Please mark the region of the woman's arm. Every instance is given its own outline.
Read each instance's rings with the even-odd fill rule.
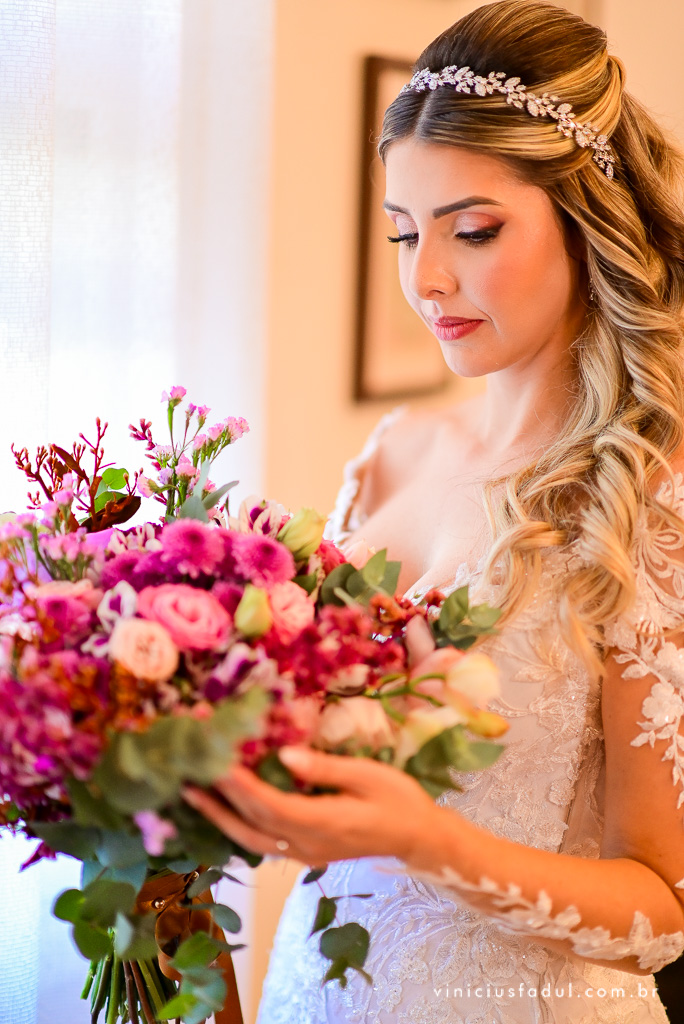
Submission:
[[[606,818],[601,859],[591,860],[538,850],[496,836],[470,823],[450,809],[437,806],[412,779],[383,763],[296,750],[298,757],[288,763],[296,775],[304,780],[339,789],[339,794],[314,797],[278,792],[242,767],[235,767],[214,795],[190,790],[188,800],[234,839],[257,852],[278,854],[277,839],[287,839],[290,855],[310,864],[369,855],[395,856],[404,861],[408,871],[452,888],[478,909],[499,919],[504,927],[533,936],[546,945],[608,966],[647,975],[684,951],[684,887],[684,829],[678,801],[682,788],[673,782],[672,742],[661,738],[643,744],[638,737],[649,738],[640,723],[653,723],[649,716],[660,679],[653,675],[629,678],[616,657],[609,658],[602,695],[607,765]],[[680,716],[675,724],[680,763],[684,763],[684,734],[681,727],[684,704],[680,696],[671,703]]]

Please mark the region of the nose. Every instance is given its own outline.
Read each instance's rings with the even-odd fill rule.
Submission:
[[[412,255],[411,266],[408,281],[409,290],[418,298],[422,300],[428,300],[453,294],[458,288],[457,280],[454,267],[448,265],[441,246],[431,241],[423,242],[419,240],[418,244]]]

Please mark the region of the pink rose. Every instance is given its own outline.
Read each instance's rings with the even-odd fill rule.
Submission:
[[[287,643],[295,639],[309,624],[313,622],[315,613],[314,606],[306,593],[298,584],[289,581],[272,585],[268,592],[273,620],[273,626],[281,640]]]
[[[156,587],[146,587],[138,594],[138,614],[147,619],[157,621],[167,629],[174,642],[181,651],[202,650],[225,650],[232,624],[230,616],[217,599],[210,593],[185,584],[164,584]]]
[[[152,681],[158,681],[170,679],[179,665],[179,652],[167,630],[157,622],[132,618],[118,620],[111,635],[108,648],[110,657],[137,678]]]
[[[102,598],[104,591],[94,588],[90,579],[83,579],[76,582],[60,580],[50,581],[40,585],[27,588],[27,592],[31,598],[44,601],[54,598],[64,598],[77,599],[89,609],[96,609]]]
[[[350,754],[364,747],[370,747],[373,752],[387,746],[394,748],[396,740],[390,720],[378,700],[359,696],[353,696],[329,703],[323,709],[313,741],[314,746],[327,751],[344,751]]]

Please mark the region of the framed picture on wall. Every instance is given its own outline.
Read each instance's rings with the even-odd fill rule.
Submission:
[[[384,199],[384,169],[377,153],[376,144],[384,111],[411,76],[411,61],[369,55],[364,62],[363,148],[362,152],[355,367],[355,399],[360,400],[394,399],[432,393],[445,387],[452,375],[446,366],[436,339],[409,306],[400,290],[397,267],[397,246],[388,244],[387,235],[395,233],[381,205]]]

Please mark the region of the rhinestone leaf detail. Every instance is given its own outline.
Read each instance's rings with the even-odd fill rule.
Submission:
[[[558,131],[568,138],[573,137],[579,148],[589,148],[593,150],[593,159],[609,179],[613,179],[615,158],[607,136],[594,126],[577,120],[571,105],[546,92],[538,95],[528,90],[518,77],[508,77],[502,72],[491,72],[486,76],[477,75],[469,66],[461,67],[450,65],[437,72],[431,72],[427,67],[415,73],[408,84],[402,88],[402,92],[411,91],[416,92],[433,91],[444,86],[452,86],[456,92],[486,96],[496,93],[504,95],[508,104],[535,117],[554,119]]]

